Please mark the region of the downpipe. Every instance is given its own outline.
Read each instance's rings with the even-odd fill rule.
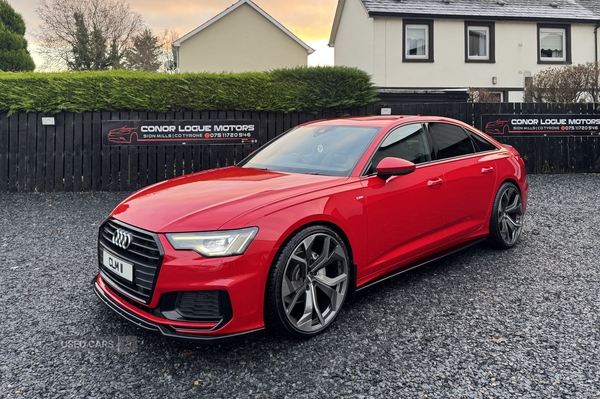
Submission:
[[[598,86],[598,76],[599,72],[598,59],[598,30],[600,27],[600,23],[598,23],[595,27],[594,32],[595,54],[595,61],[594,59],[595,67],[595,71],[594,80],[595,84],[594,101],[598,103],[598,97],[597,99],[599,87]]]

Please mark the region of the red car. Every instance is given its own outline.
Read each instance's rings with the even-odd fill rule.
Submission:
[[[528,185],[523,161],[515,149],[499,143],[467,124],[447,118],[410,116],[344,118],[307,123],[282,134],[235,166],[178,177],[143,189],[121,202],[99,229],[99,270],[94,291],[105,304],[133,323],[171,337],[213,341],[269,329],[293,337],[306,338],[322,332],[335,320],[346,300],[364,287],[486,239],[495,248],[510,248],[517,243],[522,230],[528,195]]]

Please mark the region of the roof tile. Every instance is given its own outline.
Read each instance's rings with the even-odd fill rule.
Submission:
[[[428,15],[440,17],[479,17],[504,19],[530,19],[569,20],[575,20],[596,21],[600,20],[600,0],[594,0],[362,0],[365,7],[370,14],[374,13],[407,14]],[[550,4],[554,3],[556,7]]]

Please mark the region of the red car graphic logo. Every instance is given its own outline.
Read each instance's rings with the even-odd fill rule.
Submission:
[[[135,134],[135,141],[137,141],[137,130],[139,126],[133,127],[123,126],[123,127],[110,130],[108,134],[108,141],[115,143],[125,143],[129,144],[133,142],[133,137]]]
[[[506,120],[499,119],[495,121],[488,122],[485,127],[485,133],[490,134],[508,134],[509,132],[509,127],[508,122],[510,121]]]

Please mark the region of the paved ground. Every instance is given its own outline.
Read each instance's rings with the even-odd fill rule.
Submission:
[[[98,225],[125,194],[0,194],[0,341],[0,398],[18,397],[163,398],[195,397],[215,398],[600,398],[600,198],[600,175],[567,175],[563,176],[531,176],[531,202],[521,243],[510,251],[496,251],[481,245],[371,288],[348,305],[328,332],[309,341],[293,341],[267,336],[209,347],[172,341],[134,327],[109,311],[93,294],[91,281],[96,271],[96,237]],[[138,347],[131,353],[119,353],[109,347],[119,337],[134,337]],[[108,347],[91,350],[76,348],[81,337],[96,337]]]

